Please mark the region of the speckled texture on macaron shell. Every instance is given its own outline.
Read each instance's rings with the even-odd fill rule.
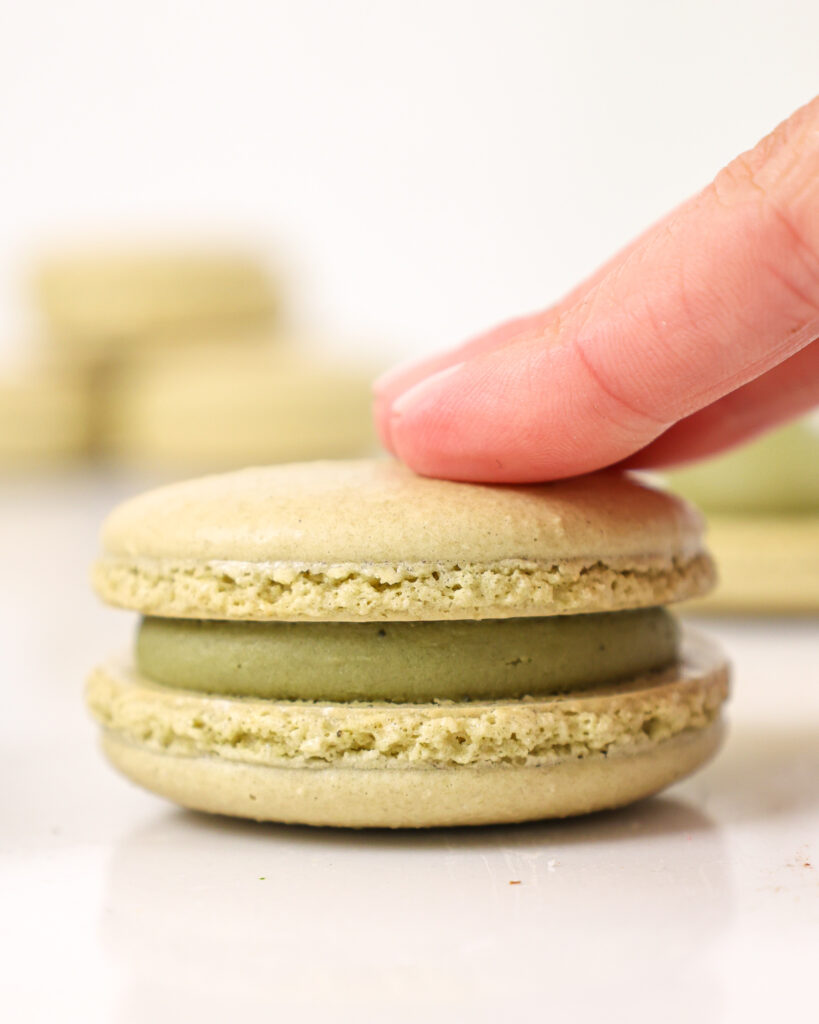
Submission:
[[[713,584],[713,565],[702,545],[702,518],[688,505],[613,472],[537,486],[486,487],[420,478],[393,460],[354,462],[308,463],[250,469],[169,486],[127,501],[110,515],[103,530],[103,555],[93,571],[96,590],[106,602],[152,615],[251,620],[399,620],[528,616],[600,611],[665,604],[704,593]]]

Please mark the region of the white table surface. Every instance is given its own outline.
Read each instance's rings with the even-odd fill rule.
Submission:
[[[522,1013],[538,1020],[736,1022],[817,1019],[815,991],[819,957],[819,629],[815,621],[720,621],[707,624],[731,652],[736,670],[729,742],[718,760],[695,777],[628,810],[559,823],[422,833],[350,832],[232,822],[182,811],[128,784],[104,764],[81,700],[83,676],[93,662],[128,643],[135,618],[98,606],[85,583],[98,523],[107,509],[136,483],[69,476],[0,482],[0,620],[2,803],[0,834],[0,970],[5,1021],[143,1022],[232,1020],[241,1011],[268,1020],[502,1021]]]

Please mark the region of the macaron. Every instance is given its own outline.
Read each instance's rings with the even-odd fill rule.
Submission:
[[[45,361],[11,366],[0,372],[0,467],[16,470],[47,467],[73,462],[86,453],[90,437],[91,408],[88,382],[83,375]]]
[[[86,697],[110,761],[133,781],[188,808],[261,820],[353,827],[418,827],[499,823],[579,814],[622,805],[656,792],[707,762],[719,746],[729,677],[725,659],[710,639],[679,627],[664,605],[704,593],[714,582],[713,563],[703,546],[701,517],[683,501],[613,471],[539,486],[483,486],[420,478],[392,460],[299,463],[249,469],[163,487],[124,503],[106,521],[93,582],[103,601],[141,614],[134,654],[101,664],[90,676]]]
[[[695,611],[760,614],[815,614],[819,607],[819,423],[806,419],[769,433],[754,442],[707,461],[668,475],[674,489],[699,504],[707,516],[709,544],[720,567],[719,583],[715,590],[690,606]]]
[[[112,459],[179,476],[263,463],[363,455],[376,448],[371,415],[371,374],[363,368],[301,350],[294,342],[231,338],[212,343],[156,350],[124,363],[108,376],[103,423],[103,448]]]
[[[45,258],[34,271],[33,297],[56,347],[82,361],[97,360],[138,343],[200,336],[207,331],[269,324],[277,305],[267,270],[255,256],[216,247],[168,247],[148,248],[118,247],[70,251]]]

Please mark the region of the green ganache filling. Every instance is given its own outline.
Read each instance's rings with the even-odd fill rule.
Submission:
[[[461,621],[343,623],[239,622],[148,617],[142,620],[136,643],[136,664],[142,676],[166,686],[214,694],[285,700],[429,702],[438,699],[504,699],[586,689],[667,667],[676,660],[680,635],[675,620],[663,607],[631,611],[551,617]]]

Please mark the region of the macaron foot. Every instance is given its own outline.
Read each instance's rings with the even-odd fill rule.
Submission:
[[[622,806],[652,795],[696,770],[718,751],[725,727],[719,719],[704,729],[683,733],[634,754],[592,755],[581,760],[568,759],[553,765],[528,767],[501,766],[441,768],[352,769],[341,767],[309,768],[274,767],[222,760],[216,757],[177,757],[135,746],[111,733],[104,734],[103,747],[112,764],[136,783],[185,807],[199,811],[263,821],[355,828],[415,828],[499,824],[573,816]]]

